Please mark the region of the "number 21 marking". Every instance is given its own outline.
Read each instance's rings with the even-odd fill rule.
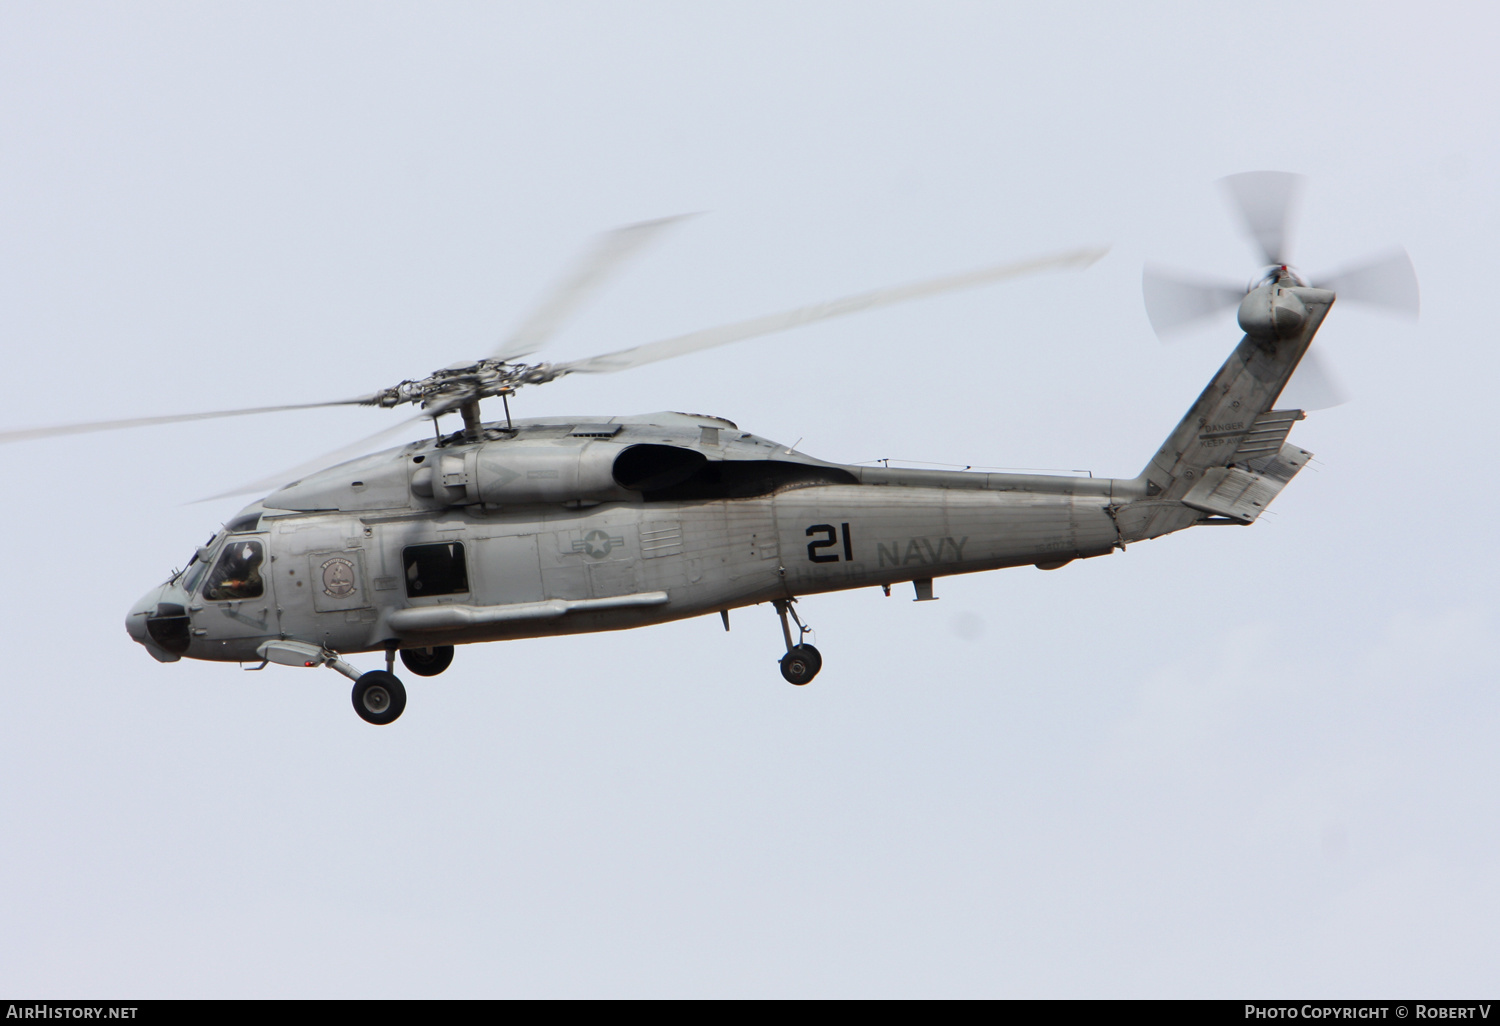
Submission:
[[[840,558],[837,552],[825,553],[818,551],[838,545],[840,530],[831,524],[819,524],[807,527],[806,536],[814,539],[818,534],[823,536],[811,542],[807,545],[810,562],[818,563],[837,562]],[[852,542],[849,523],[845,522],[840,525],[842,529],[843,557],[845,561],[853,561]]]

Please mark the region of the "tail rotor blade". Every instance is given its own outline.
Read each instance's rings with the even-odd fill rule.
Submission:
[[[1277,403],[1282,408],[1316,411],[1336,407],[1349,401],[1351,395],[1316,350],[1310,350],[1305,354]]]
[[[1411,261],[1405,250],[1399,247],[1393,251],[1359,265],[1344,269],[1319,281],[1318,286],[1336,292],[1340,300],[1352,300],[1378,306],[1416,318],[1420,311],[1420,297],[1418,281]]]
[[[1237,306],[1245,296],[1245,289],[1226,282],[1189,278],[1148,266],[1143,270],[1142,289],[1147,315],[1157,335],[1164,340],[1170,336]]]
[[[693,215],[687,214],[646,221],[622,227],[599,236],[591,247],[550,290],[532,312],[492,354],[492,358],[505,361],[520,359],[541,349],[572,314],[628,260],[665,229]]]
[[[1284,172],[1260,171],[1230,175],[1221,181],[1246,230],[1255,242],[1268,266],[1288,264],[1288,244],[1289,222],[1305,181],[1303,176]]]

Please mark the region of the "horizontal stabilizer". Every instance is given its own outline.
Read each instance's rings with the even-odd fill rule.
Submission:
[[[1247,524],[1251,524],[1308,460],[1312,454],[1296,446],[1285,442],[1276,454],[1257,457],[1236,465],[1209,468],[1181,500],[1186,505],[1203,512]]]
[[[1242,464],[1249,460],[1276,455],[1281,450],[1294,424],[1306,418],[1302,410],[1271,410],[1259,416],[1245,433],[1230,463]]]

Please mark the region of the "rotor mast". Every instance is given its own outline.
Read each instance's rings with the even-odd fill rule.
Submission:
[[[463,402],[459,408],[463,419],[465,437],[467,441],[474,442],[480,441],[482,436],[482,429],[479,408],[479,403],[477,399],[470,399]]]

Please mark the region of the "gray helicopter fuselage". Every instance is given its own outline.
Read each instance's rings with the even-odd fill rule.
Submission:
[[[248,662],[268,639],[294,639],[343,653],[631,628],[805,594],[904,582],[1025,564],[1049,567],[1112,551],[1121,541],[1110,506],[1145,494],[1145,482],[1074,477],[870,468],[823,463],[713,418],[667,414],[607,421],[533,421],[505,430],[487,425],[485,440],[414,443],[320,472],[247,507],[183,574],[143,599],[131,616],[137,622],[162,603],[181,605],[189,628],[181,656]],[[214,568],[231,554],[255,554],[258,581],[237,591],[213,586]],[[635,469],[634,489],[619,484],[620,466],[631,452],[657,458]],[[159,651],[138,623],[131,634]]]
[[[555,419],[482,426],[340,464],[288,485],[243,511],[182,572],[144,597],[127,615],[127,631],[159,659],[255,660],[259,657],[324,666],[334,653],[441,647],[481,641],[623,629],[700,615],[822,592],[911,581],[924,599],[937,577],[1028,564],[1050,569],[1202,523],[1251,524],[1310,456],[1285,439],[1302,412],[1271,409],[1334,299],[1327,291],[1295,286],[1289,279],[1276,284],[1274,302],[1293,310],[1244,338],[1136,479],[874,468],[822,462],[713,418],[670,413],[604,420]]]
[[[1141,280],[1149,317],[1159,334],[1182,329],[1237,304],[1242,340],[1136,477],[1127,479],[875,468],[824,462],[746,432],[719,418],[673,413],[605,419],[549,419],[485,425],[479,403],[572,374],[611,373],[831,318],[1046,270],[1088,266],[1104,251],[1084,250],[867,292],[555,365],[527,363],[583,298],[644,243],[681,217],[642,222],[606,233],[494,352],[370,394],[328,402],[73,424],[0,433],[0,442],[316,406],[420,406],[426,419],[459,413],[464,430],[329,467],[284,487],[241,512],[165,582],[144,595],[126,616],[127,633],[158,660],[197,659],[329,668],[354,681],[350,699],[362,720],[382,726],[399,719],[407,700],[394,660],[422,678],[445,671],[457,644],[632,628],[716,612],[771,602],[782,627],[781,675],[794,686],[810,683],[824,662],[792,604],[810,594],[911,581],[917,600],[931,599],[937,577],[1024,565],[1050,570],[1198,525],[1250,525],[1312,457],[1287,439],[1303,411],[1274,408],[1336,298],[1335,291],[1416,316],[1421,301],[1415,271],[1404,249],[1348,269],[1314,288],[1287,264],[1285,223],[1301,178],[1278,172],[1251,172],[1223,180],[1264,261],[1262,277],[1248,290],[1146,270]],[[360,671],[340,654],[383,651],[386,669]],[[340,452],[365,449],[399,425]]]

